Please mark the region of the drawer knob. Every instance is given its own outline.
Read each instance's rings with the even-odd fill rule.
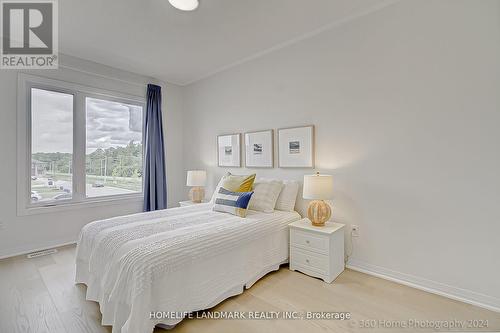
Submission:
[[[309,259],[306,259],[306,263],[309,263]]]
[[[309,244],[311,242],[308,240],[306,240],[306,243]]]

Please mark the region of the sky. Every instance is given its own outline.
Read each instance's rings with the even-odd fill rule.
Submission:
[[[142,107],[115,102],[92,98],[86,98],[87,121],[86,126],[87,142],[86,153],[88,154],[99,148],[106,149],[110,147],[126,146],[132,140],[139,143],[142,139]],[[37,89],[32,89],[32,152],[54,152],[71,153],[73,142],[73,95]]]

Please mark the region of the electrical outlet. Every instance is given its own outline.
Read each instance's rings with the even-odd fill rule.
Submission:
[[[355,237],[359,237],[359,226],[357,225],[352,225],[351,229],[352,231],[352,236]]]

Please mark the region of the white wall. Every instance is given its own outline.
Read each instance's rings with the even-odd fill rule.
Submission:
[[[225,170],[216,166],[216,134],[312,124],[316,125],[316,152],[317,170],[335,175],[334,218],[340,222],[359,225],[361,235],[355,242],[351,265],[391,276],[500,309],[500,268],[498,257],[500,250],[500,175],[499,132],[500,114],[500,1],[450,0],[432,1],[421,0],[401,2],[313,37],[233,68],[187,87],[184,96],[184,165],[186,169],[205,168],[210,172],[210,190]],[[300,179],[314,170],[275,169],[268,170],[232,169],[237,173],[256,171],[258,175]]]
[[[16,205],[16,147],[17,83],[18,71],[0,70],[0,150],[2,158],[0,165],[1,184],[0,197],[0,221],[3,225],[0,229],[0,257],[6,256],[75,241],[82,226],[94,220],[142,211],[142,201],[126,202],[95,207],[84,207],[62,212],[25,216],[17,216]],[[163,99],[164,125],[167,157],[168,196],[169,207],[175,205],[182,196],[178,193],[179,179],[175,174],[182,174],[182,164],[178,163],[182,156],[178,143],[181,139],[182,101],[180,87],[130,73],[71,57],[62,56],[62,67],[58,70],[48,70],[28,71],[29,74],[43,76],[139,96],[146,96],[146,83],[160,84],[163,88]]]

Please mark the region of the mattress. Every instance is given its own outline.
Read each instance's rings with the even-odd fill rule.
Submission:
[[[213,212],[211,203],[124,216],[90,223],[83,228],[78,239],[76,265],[76,283],[87,284],[87,299],[99,302],[103,325],[111,325],[114,332],[151,332],[157,324],[172,326],[183,320],[181,314],[210,308],[226,298],[240,293],[268,272],[278,269],[280,264],[288,261],[288,224],[299,219],[300,215],[295,212],[276,211],[272,213],[250,211],[245,219],[225,213]],[[158,312],[177,313],[173,318],[157,318],[151,315]]]

